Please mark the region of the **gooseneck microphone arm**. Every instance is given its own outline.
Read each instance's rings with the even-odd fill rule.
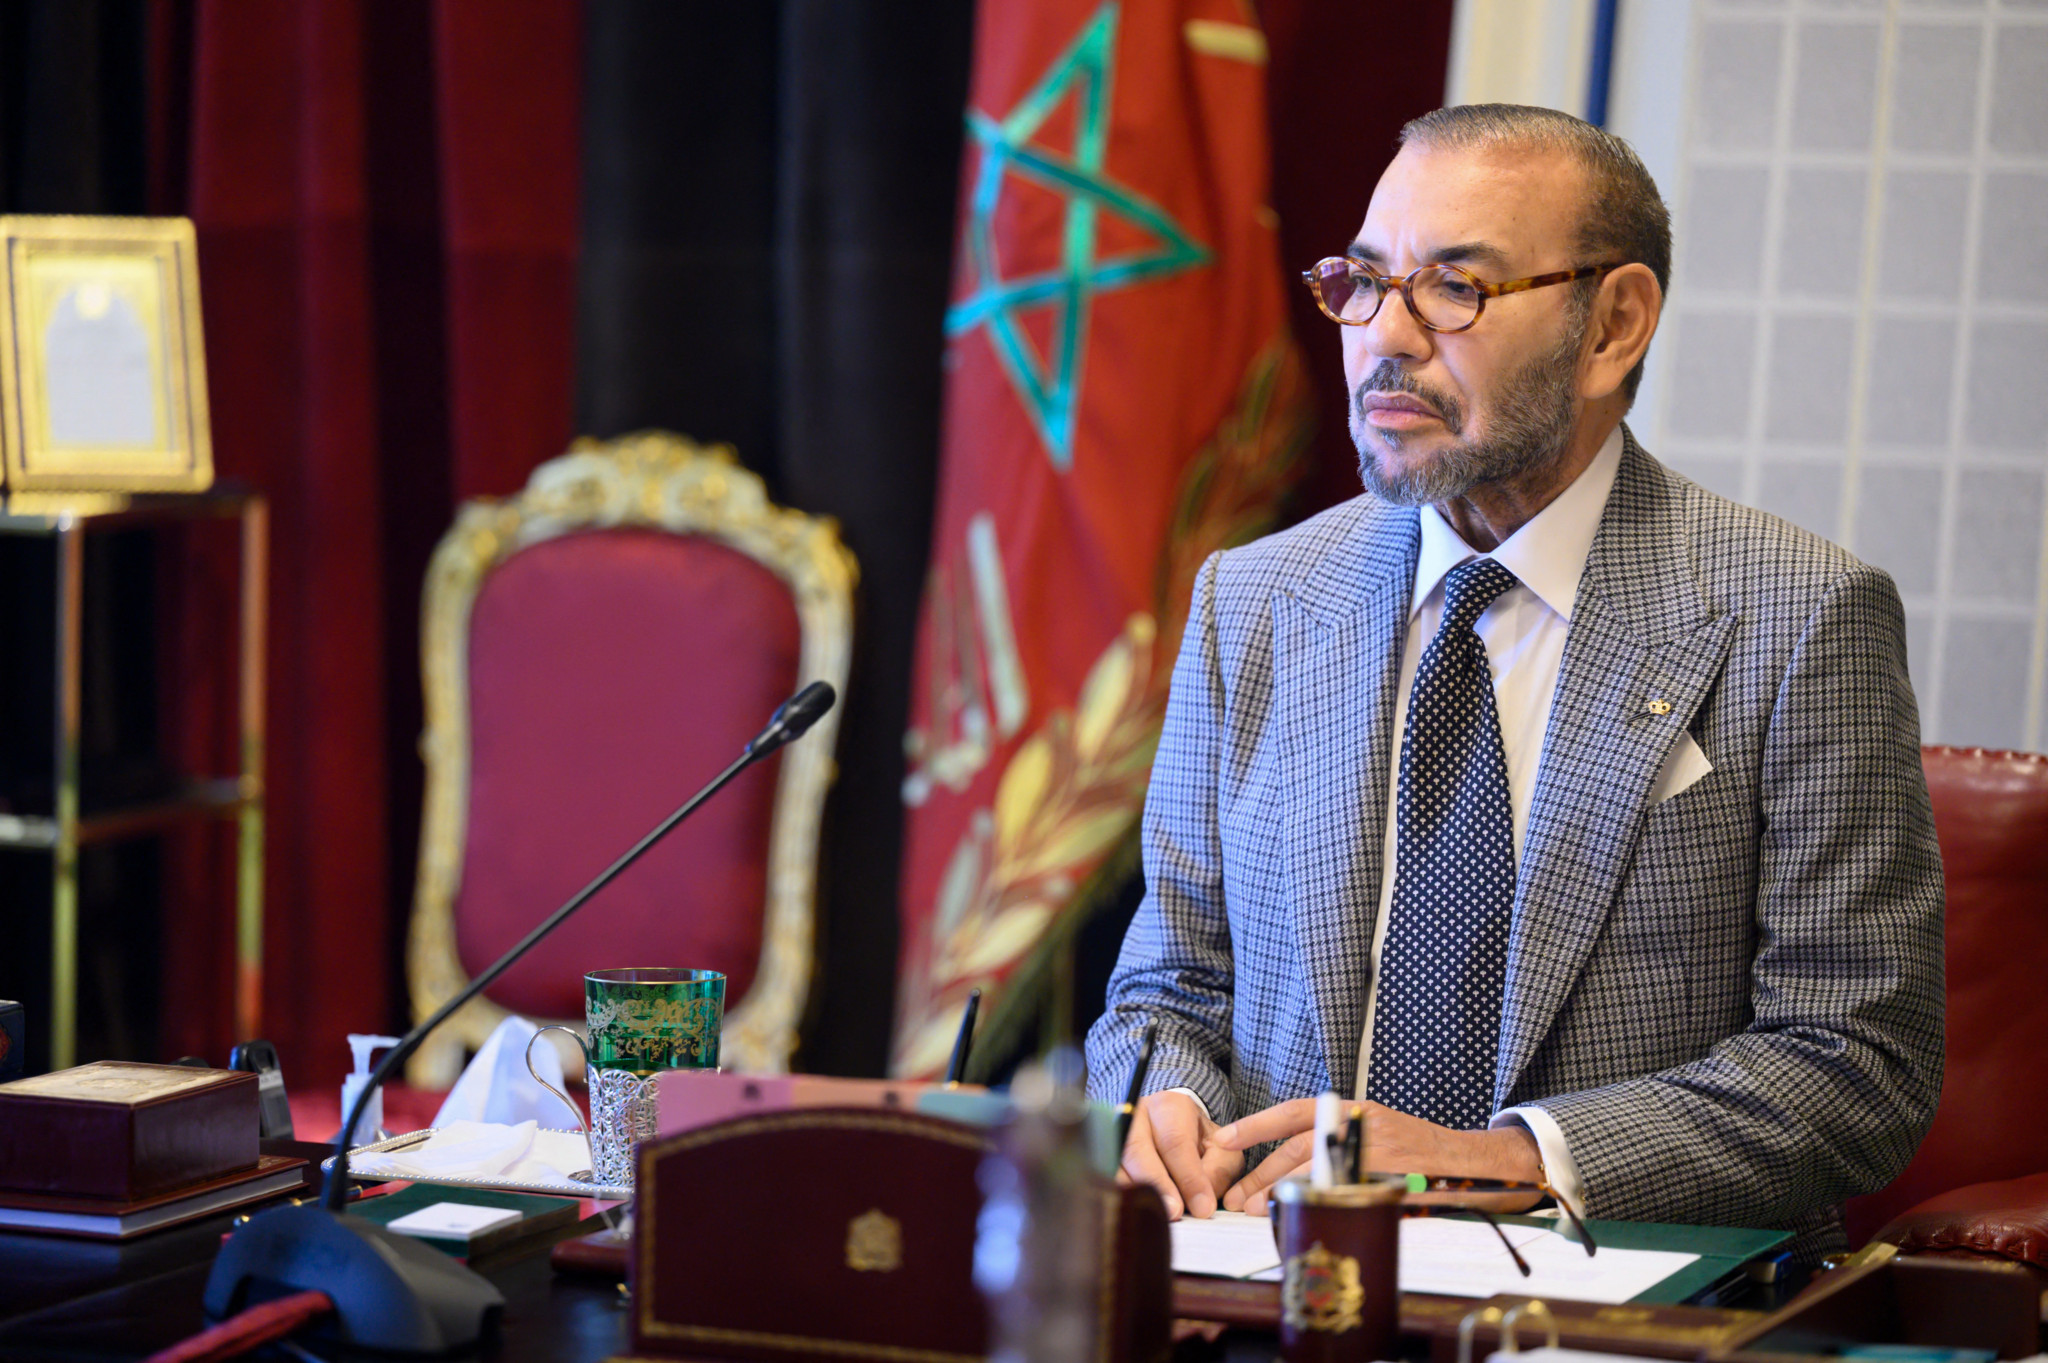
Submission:
[[[348,1170],[349,1139],[371,1095],[378,1091],[387,1076],[406,1060],[434,1029],[503,974],[510,967],[743,770],[803,734],[834,705],[836,694],[829,683],[815,680],[778,708],[768,725],[748,743],[740,756],[583,888],[386,1052],[351,1106],[336,1137],[333,1168],[324,1187],[323,1202],[330,1212],[344,1209]]]

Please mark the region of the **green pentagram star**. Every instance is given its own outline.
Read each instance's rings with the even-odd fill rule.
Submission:
[[[958,338],[986,324],[997,356],[1058,470],[1070,468],[1088,314],[1092,295],[1201,266],[1211,255],[1157,206],[1103,174],[1118,5],[1112,0],[1098,8],[1077,37],[1010,113],[998,122],[970,107],[967,130],[983,151],[965,232],[975,280],[974,292],[948,310],[948,338]],[[993,224],[1008,173],[1050,189],[1066,201],[1060,262],[1054,269],[1005,279],[999,273]],[[1157,247],[1096,259],[1098,213],[1108,212],[1144,230],[1158,242]],[[1078,101],[1073,155],[1064,156],[1029,142],[1070,92]],[[1021,309],[1046,304],[1056,309],[1048,365],[1035,356],[1017,317]]]

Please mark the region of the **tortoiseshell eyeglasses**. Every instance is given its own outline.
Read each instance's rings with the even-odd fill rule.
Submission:
[[[1332,257],[1321,260],[1302,275],[1324,314],[1342,325],[1363,326],[1372,321],[1390,292],[1400,290],[1409,313],[1427,330],[1445,333],[1463,332],[1477,323],[1487,299],[1597,276],[1618,267],[1614,264],[1590,265],[1498,283],[1484,282],[1460,266],[1442,264],[1426,265],[1401,278],[1379,274],[1357,258]]]

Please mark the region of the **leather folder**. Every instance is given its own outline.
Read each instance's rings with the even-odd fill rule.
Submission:
[[[1608,1305],[1547,1299],[1558,1327],[1561,1347],[1571,1350],[1692,1361],[1707,1350],[1724,1345],[1761,1316],[1757,1313],[1672,1305]],[[1265,1331],[1277,1330],[1280,1307],[1279,1283],[1181,1275],[1174,1281],[1174,1310],[1176,1317]],[[1503,1311],[1528,1299],[1510,1294],[1484,1300],[1406,1293],[1400,1298],[1398,1331],[1408,1341],[1425,1342],[1431,1363],[1456,1363],[1461,1322],[1490,1304]],[[1498,1316],[1476,1332],[1474,1357],[1483,1357],[1501,1346]],[[1523,1344],[1530,1343],[1529,1331],[1523,1331]]]
[[[803,1108],[744,1117],[666,1136],[640,1147],[632,1255],[634,1357],[748,1361],[917,1359],[922,1363],[978,1363],[989,1353],[989,1317],[971,1274],[982,1194],[975,1176],[991,1145],[986,1130],[911,1112],[877,1109]],[[1119,1187],[1105,1178],[1088,1186],[1101,1208],[1103,1273],[1092,1356],[1115,1363],[1146,1363],[1166,1353],[1170,1331],[1169,1236],[1163,1205],[1150,1189]]]

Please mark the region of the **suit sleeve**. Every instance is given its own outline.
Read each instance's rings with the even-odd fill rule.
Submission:
[[[1849,1196],[1881,1188],[1905,1166],[1933,1117],[1943,1066],[1943,881],[1918,742],[1917,709],[1906,673],[1903,615],[1889,577],[1859,564],[1833,580],[1806,621],[1777,691],[1761,753],[1761,806],[1750,1024],[1693,1063],[1592,1090],[1537,1100],[1563,1130],[1580,1171],[1592,1215],[1611,1218],[1787,1226]]]
[[[1209,557],[1197,577],[1146,800],[1142,829],[1146,894],[1131,924],[1109,985],[1106,1010],[1088,1034],[1089,1093],[1098,1099],[1120,1103],[1129,1084],[1146,1024],[1157,1024],[1155,1049],[1144,1087],[1147,1093],[1176,1088],[1192,1089],[1217,1122],[1233,1119],[1230,1083],[1233,957],[1225,902],[1221,844],[1217,824],[1218,762],[1226,695],[1216,629],[1218,556]]]

